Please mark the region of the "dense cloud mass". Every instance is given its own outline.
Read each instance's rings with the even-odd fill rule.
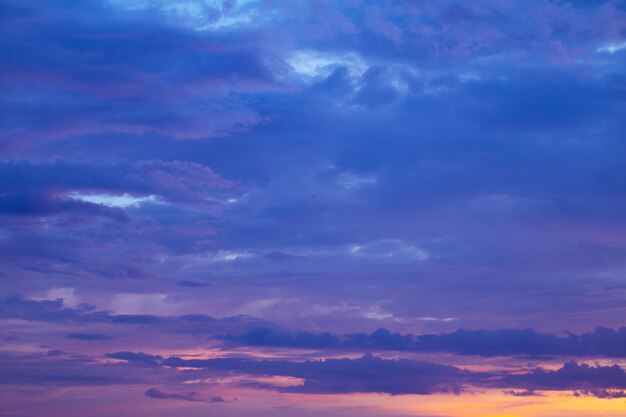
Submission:
[[[531,329],[458,330],[448,333],[418,335],[394,333],[382,328],[369,333],[335,334],[329,332],[317,333],[302,331],[292,332],[272,326],[252,317],[242,316],[217,319],[203,315],[166,316],[150,315],[118,315],[96,309],[92,306],[66,307],[61,299],[38,301],[17,296],[0,299],[0,319],[15,319],[55,323],[86,324],[93,326],[111,325],[152,327],[156,332],[203,334],[219,340],[226,346],[248,346],[365,352],[380,351],[390,351],[428,353],[451,353],[461,355],[473,355],[485,357],[516,356],[531,358],[570,356],[620,358],[626,357],[626,328],[613,329],[601,327],[579,334],[570,333],[563,335],[544,333]],[[67,338],[87,341],[111,340],[112,336],[100,333],[75,332],[67,334]],[[223,333],[225,329],[245,329],[243,333]]]
[[[462,409],[482,415],[621,417],[625,391],[626,325],[626,1],[618,0],[439,1],[353,0],[268,1],[264,0],[0,0],[0,405],[6,416],[91,417],[158,415],[207,416],[207,406],[223,417],[458,416]],[[409,395],[423,395],[421,402],[409,403]]]
[[[393,333],[386,329],[379,329],[369,334],[364,333],[339,335],[329,333],[289,332],[267,327],[256,327],[243,334],[218,336],[223,340],[247,345],[318,349],[381,350],[427,352],[448,352],[462,355],[495,356],[577,356],[626,357],[626,328],[622,327],[616,330],[602,327],[578,335],[570,333],[564,336],[538,332],[532,329],[464,330],[459,330],[450,333],[417,335]]]
[[[290,362],[284,361],[253,361],[242,359],[230,359],[186,360],[175,357],[168,358],[163,361],[164,366],[202,368],[229,371],[255,375],[281,375],[304,379],[304,385],[284,388],[286,392],[321,393],[381,392],[395,394],[430,394],[436,392],[460,392],[463,379],[463,371],[450,366],[405,360],[385,360],[371,356],[364,356],[359,359],[329,359],[322,361]]]
[[[7,39],[1,81],[0,256],[7,279],[5,293],[39,294],[56,288],[71,288],[94,305],[121,293],[177,294],[172,299],[194,298],[193,288],[228,302],[229,313],[263,314],[292,325],[313,312],[319,326],[338,311],[361,328],[381,327],[380,317],[408,330],[423,318],[460,320],[460,327],[536,327],[525,318],[538,310],[565,317],[565,323],[545,323],[552,330],[585,330],[597,326],[621,327],[618,319],[601,317],[603,307],[623,311],[623,5],[607,0],[584,8],[580,2],[537,0],[525,5],[491,0],[469,5],[452,2],[323,2],[272,5],[256,1],[179,0],[130,4],[113,0],[4,2],[2,38]],[[571,329],[567,320],[585,312],[593,313],[580,329]],[[214,285],[233,281],[251,283],[242,289]],[[87,280],[110,280],[108,284],[82,284]],[[201,307],[195,298],[188,314]],[[222,306],[202,313],[217,315]],[[325,289],[340,283],[331,295]]]
[[[150,388],[145,392],[145,396],[152,398],[159,399],[167,399],[189,401],[196,401],[216,403],[226,402],[223,398],[219,396],[215,396],[204,399],[198,397],[197,393],[194,392],[178,394],[179,393],[167,393],[160,390],[156,388]]]
[[[48,355],[4,355],[0,377],[3,384],[40,384],[52,386],[96,386],[120,384],[128,385],[169,384],[192,381],[236,375],[245,376],[235,384],[249,388],[274,390],[283,393],[320,394],[372,393],[428,395],[438,393],[460,394],[477,389],[498,388],[513,396],[539,396],[546,391],[572,391],[574,396],[591,396],[610,399],[623,397],[622,393],[626,386],[626,372],[619,366],[588,365],[569,362],[554,370],[536,368],[522,373],[503,370],[485,371],[473,371],[447,365],[405,359],[391,360],[368,355],[353,359],[329,359],[299,362],[286,360],[257,360],[241,358],[186,359],[133,352],[114,352],[105,356],[118,361],[114,363],[104,363],[88,357],[69,357],[64,353]],[[144,395],[153,398],[208,402],[226,402],[222,397],[201,395],[195,392],[167,393],[157,388],[149,388]],[[263,377],[290,377],[294,381],[287,385],[264,380]]]
[[[267,323],[262,320],[247,316],[237,316],[218,319],[205,315],[164,316],[145,314],[114,314],[108,311],[98,310],[94,306],[80,305],[76,308],[65,307],[62,299],[52,300],[36,300],[28,299],[18,296],[12,296],[0,300],[0,320],[21,320],[57,324],[89,326],[85,328],[106,328],[111,329],[112,325],[117,327],[134,326],[145,328],[151,328],[158,332],[200,334],[214,335],[233,330],[245,331]],[[66,335],[67,338],[81,340],[109,340],[112,336],[100,333],[74,332]]]

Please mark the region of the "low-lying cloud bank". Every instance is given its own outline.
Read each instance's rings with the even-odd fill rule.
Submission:
[[[403,359],[389,360],[370,355],[365,355],[357,359],[331,359],[301,362],[281,361],[257,361],[245,359],[183,359],[174,356],[163,360],[161,364],[168,367],[187,367],[259,375],[288,376],[305,380],[303,385],[278,389],[286,392],[321,393],[381,392],[395,395],[404,394],[461,393],[469,387],[525,389],[529,391],[542,390],[582,390],[589,395],[596,393],[600,396],[607,389],[626,389],[626,371],[617,365],[609,366],[580,364],[573,361],[565,363],[562,367],[556,370],[537,368],[525,373],[516,373],[509,371],[497,371],[475,372],[448,365]]]
[[[370,333],[335,334],[330,332],[318,333],[283,330],[266,321],[248,316],[217,318],[205,315],[164,316],[144,314],[119,314],[98,310],[94,306],[83,305],[72,308],[65,306],[62,300],[36,300],[18,296],[0,298],[0,319],[16,319],[45,322],[88,325],[91,330],[84,332],[72,332],[66,337],[77,340],[94,341],[108,340],[112,337],[99,330],[100,325],[114,325],[150,327],[160,331],[208,336],[221,340],[225,347],[246,346],[364,352],[390,351],[432,353],[447,353],[485,357],[516,356],[537,358],[546,357],[597,357],[626,358],[626,326],[615,329],[599,327],[592,331],[579,334],[567,333],[563,335],[539,332],[533,329],[458,330],[450,333],[415,335],[395,333],[383,328]]]
[[[214,387],[222,381],[232,386],[276,391],[286,393],[317,394],[374,393],[428,395],[438,393],[461,394],[484,389],[500,389],[506,394],[521,396],[541,395],[540,391],[571,391],[573,396],[591,396],[607,399],[623,398],[626,387],[626,371],[618,365],[591,365],[571,361],[554,370],[538,367],[529,370],[517,369],[478,371],[437,363],[404,359],[385,359],[370,355],[352,359],[348,358],[303,361],[281,360],[256,360],[245,358],[188,359],[175,356],[165,357],[138,352],[112,352],[103,359],[63,354],[56,355],[4,353],[0,359],[0,384],[51,386],[150,385],[145,394],[151,398],[209,402],[224,402],[224,398],[189,391],[189,387]],[[180,386],[188,391],[171,393],[158,389],[155,385]],[[284,384],[285,376],[293,383]]]
[[[444,352],[462,355],[474,355],[486,357],[503,356],[571,356],[594,357],[626,357],[626,326],[616,330],[599,326],[593,331],[580,334],[569,333],[564,336],[538,332],[532,329],[459,330],[450,333],[418,335],[393,333],[386,329],[378,329],[370,334],[362,333],[340,335],[329,333],[289,332],[267,327],[258,327],[244,333],[219,336],[225,341],[244,345],[315,349],[381,350],[425,352]]]

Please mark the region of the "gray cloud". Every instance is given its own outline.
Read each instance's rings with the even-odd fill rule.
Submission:
[[[220,396],[215,396],[204,398],[200,396],[195,392],[183,393],[168,393],[161,390],[155,387],[149,389],[145,392],[145,396],[152,398],[159,399],[164,399],[179,400],[197,402],[222,403],[227,402]]]
[[[555,356],[626,357],[626,327],[615,329],[599,327],[592,331],[579,334],[568,333],[562,336],[554,334],[538,332],[532,329],[459,330],[449,333],[416,335],[392,333],[386,329],[379,329],[369,334],[362,333],[341,335],[329,333],[291,332],[269,327],[258,327],[238,335],[224,335],[219,337],[227,342],[255,346],[272,346],[296,348],[364,350],[386,350],[424,352],[447,352],[462,355],[473,355],[486,357],[501,356],[526,356],[530,357]]]

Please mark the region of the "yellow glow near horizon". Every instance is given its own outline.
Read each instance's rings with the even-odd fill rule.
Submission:
[[[564,416],[607,417],[623,417],[626,413],[626,400],[620,399],[601,399],[593,397],[575,397],[569,392],[560,392],[548,391],[540,392],[541,396],[525,397],[516,397],[505,394],[500,390],[491,390],[474,394],[464,394],[456,396],[439,394],[427,396],[402,396],[390,397],[388,404],[380,404],[382,409],[391,410],[407,415],[422,415],[427,412],[436,415],[458,417],[558,417]]]
[[[542,391],[541,396],[525,397],[517,397],[505,394],[500,390],[488,390],[480,392],[457,395],[445,394],[421,395],[392,395],[371,393],[363,394],[315,395],[308,394],[248,393],[248,395],[279,396],[282,402],[316,409],[321,408],[365,408],[378,411],[383,415],[409,416],[475,417],[624,417],[626,413],[626,399],[601,399],[593,397],[574,397],[571,392]]]

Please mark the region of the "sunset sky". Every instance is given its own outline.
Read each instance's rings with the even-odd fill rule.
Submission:
[[[0,417],[625,417],[626,411],[626,288],[626,0],[0,0]]]

